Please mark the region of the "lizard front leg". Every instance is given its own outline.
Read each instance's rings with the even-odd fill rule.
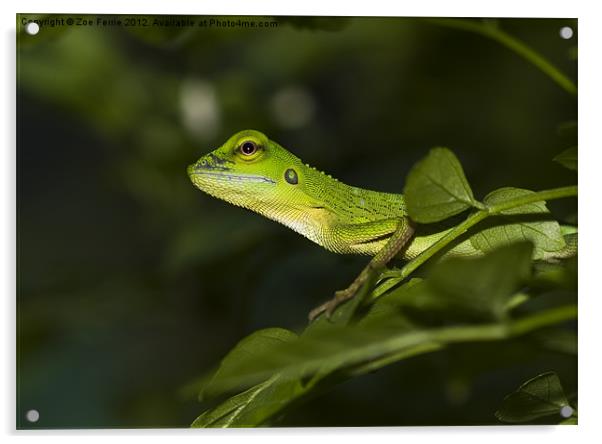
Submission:
[[[412,237],[415,231],[413,226],[409,219],[404,218],[399,221],[396,229],[386,243],[371,260],[368,264],[355,279],[347,289],[336,292],[334,298],[323,304],[317,307],[309,313],[309,320],[312,321],[321,314],[325,312],[328,318],[340,304],[354,297],[358,291],[368,280],[371,274],[383,269],[387,264],[391,260],[404,248]]]

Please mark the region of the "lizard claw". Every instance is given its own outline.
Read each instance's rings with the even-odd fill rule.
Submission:
[[[311,322],[319,316],[325,312],[327,318],[329,319],[339,305],[348,300],[354,297],[356,291],[351,288],[335,292],[335,296],[330,300],[312,310],[309,314],[309,321]]]
[[[328,302],[323,304],[311,310],[308,316],[310,322],[312,322],[323,313],[327,311],[327,318],[330,318],[330,315],[328,313],[328,307],[327,307],[330,301]]]

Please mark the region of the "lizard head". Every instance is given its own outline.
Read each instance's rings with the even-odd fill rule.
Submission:
[[[276,143],[268,139],[263,133],[253,130],[244,130],[233,135],[220,147],[202,157],[187,168],[188,175],[194,185],[201,190],[213,196],[234,204],[262,213],[266,206],[274,205],[287,194],[297,192],[302,176],[302,162],[298,158]]]

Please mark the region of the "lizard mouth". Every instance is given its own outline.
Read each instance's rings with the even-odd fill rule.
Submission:
[[[254,183],[277,184],[274,180],[268,177],[258,175],[234,173],[228,168],[220,168],[219,170],[214,167],[206,168],[198,163],[187,166],[187,173],[194,184],[195,180],[204,178],[210,181],[245,183]]]
[[[221,173],[210,171],[196,171],[192,173],[191,177],[197,176],[201,176],[208,177],[212,180],[222,181],[229,182],[247,182],[262,183],[275,184],[275,181],[267,177],[255,175],[245,175],[241,174]]]

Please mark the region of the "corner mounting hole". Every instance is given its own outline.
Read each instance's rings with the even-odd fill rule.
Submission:
[[[573,408],[571,406],[565,405],[567,406],[563,406],[560,411],[560,415],[564,418],[568,418],[572,416],[573,412]]]
[[[38,411],[34,409],[27,411],[26,415],[26,419],[30,422],[34,423],[38,421],[40,417],[40,415]]]
[[[35,35],[39,32],[40,28],[40,27],[37,23],[31,22],[25,26],[25,32],[30,35]]]
[[[566,27],[562,27],[559,32],[561,38],[565,39],[567,40],[572,38],[573,34],[573,30],[571,27],[565,26]]]

